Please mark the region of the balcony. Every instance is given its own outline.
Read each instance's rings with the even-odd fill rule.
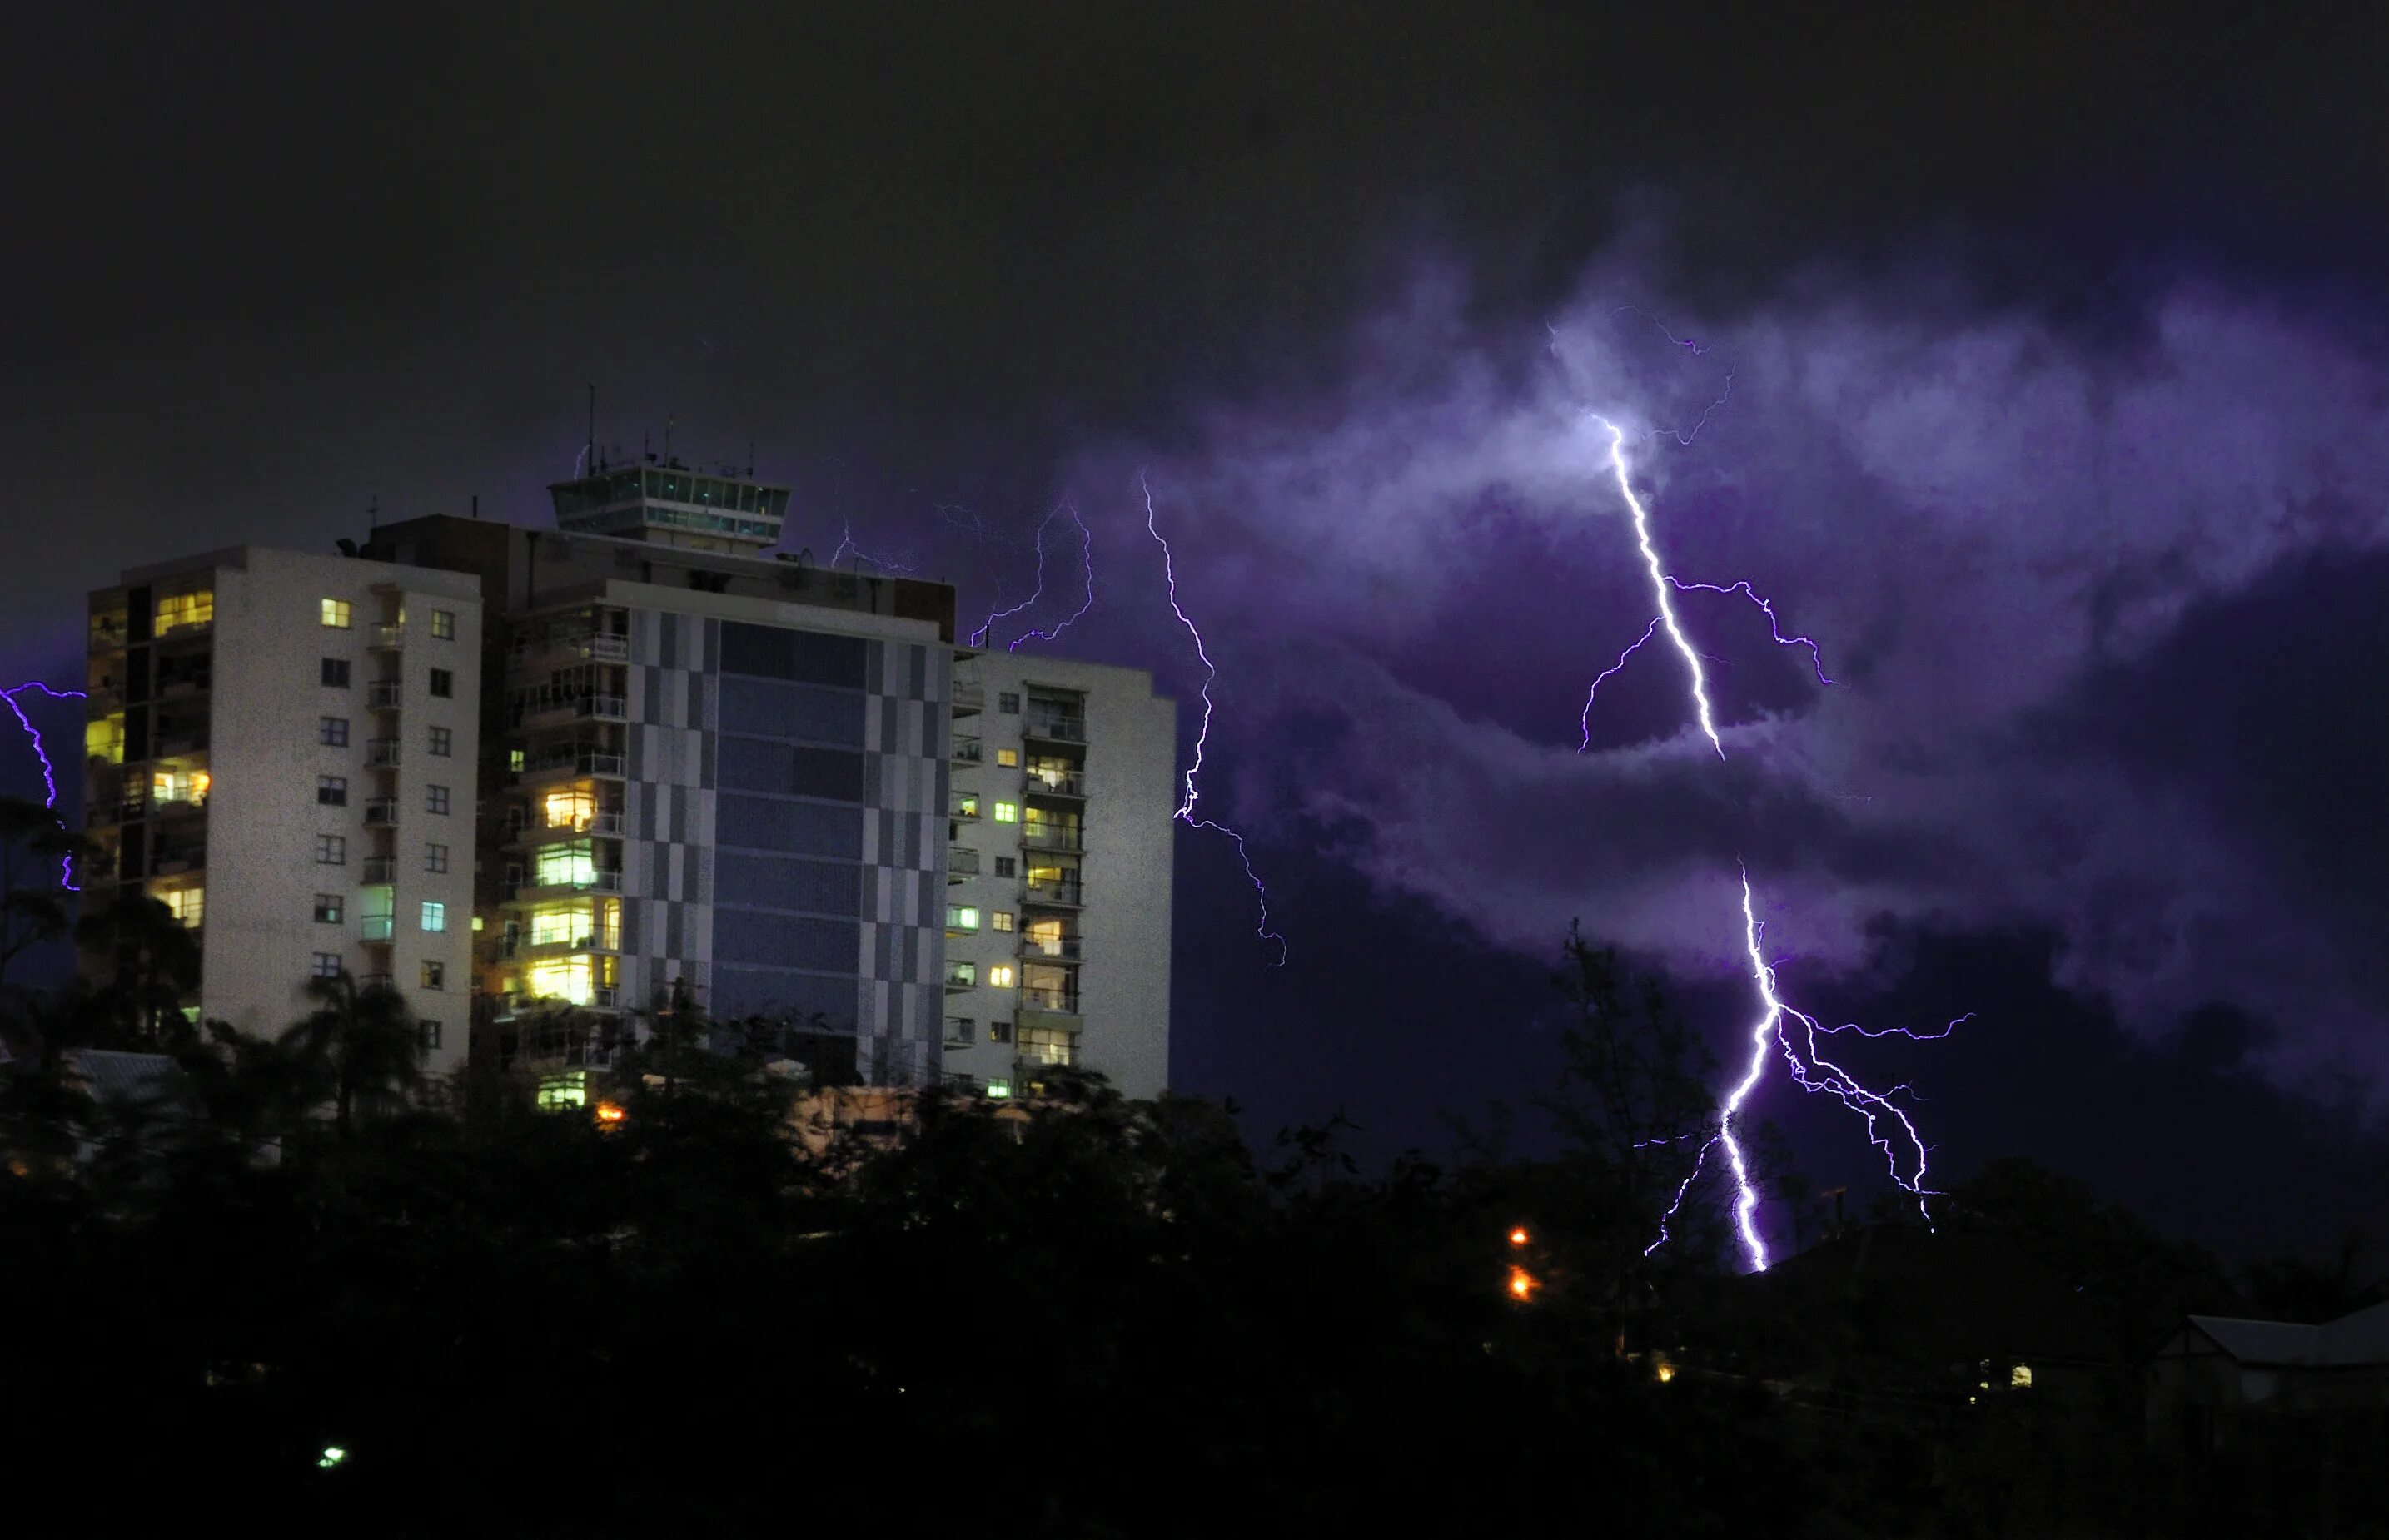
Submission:
[[[979,986],[976,966],[967,963],[949,962],[946,966],[943,982],[946,989],[952,992],[965,991]]]
[[[127,623],[122,616],[109,616],[93,618],[89,633],[89,651],[95,654],[122,649],[127,644]]]
[[[531,845],[591,834],[620,837],[624,831],[623,813],[618,809],[545,821],[518,821],[509,824],[510,843]]]
[[[405,627],[401,623],[377,623],[367,629],[367,643],[370,649],[387,651],[403,650]]]
[[[367,943],[389,944],[394,939],[394,915],[369,915],[361,918],[361,938]]]
[[[1023,775],[1022,789],[1025,795],[1034,797],[1053,797],[1083,800],[1085,796],[1083,773],[1079,771],[1046,771],[1029,770]]]
[[[949,880],[979,875],[981,871],[980,852],[975,849],[957,846],[949,846]]]
[[[1023,1010],[1075,1016],[1080,1012],[1078,990],[1068,987],[1031,986],[1024,985],[1017,990]]]
[[[519,663],[535,658],[560,657],[626,663],[629,652],[627,636],[585,630],[571,631],[528,632],[515,636],[508,649],[510,660]]]
[[[619,934],[601,933],[560,939],[538,940],[519,933],[503,937],[501,944],[501,957],[507,960],[532,959],[596,950],[619,951]]]
[[[370,799],[364,807],[364,821],[369,827],[394,827],[398,820],[397,799],[391,797]]]
[[[1046,822],[1026,822],[1022,825],[1021,841],[1024,848],[1067,852],[1082,852],[1084,848],[1082,827],[1074,824],[1061,825]]]
[[[947,818],[951,821],[977,821],[982,817],[978,799],[976,795],[950,797]]]
[[[155,685],[155,698],[160,702],[190,698],[208,693],[212,682],[209,672],[202,670],[195,673],[161,674]]]
[[[510,903],[530,903],[580,893],[618,893],[621,891],[622,874],[620,869],[598,869],[576,875],[567,872],[546,876],[535,871],[513,874],[508,884]]]
[[[1023,737],[1071,744],[1084,744],[1086,740],[1086,721],[1083,716],[1031,710],[1024,719]]]
[[[1054,936],[1039,936],[1024,932],[1022,935],[1020,954],[1024,959],[1074,963],[1081,961],[1081,937],[1076,935]]]
[[[955,715],[983,711],[985,704],[985,689],[983,683],[956,681],[952,685],[950,703]]]
[[[377,738],[366,741],[366,761],[369,766],[384,768],[396,767],[400,762],[401,741],[395,738]]]
[[[402,706],[402,681],[398,680],[382,680],[369,682],[368,704],[373,710],[396,710]]]
[[[205,864],[204,846],[162,848],[152,853],[147,872],[152,876],[172,875],[203,869]]]
[[[626,704],[623,696],[611,694],[592,694],[581,698],[576,713],[579,718],[615,720],[621,720],[625,718]]]
[[[363,883],[366,885],[389,885],[394,881],[395,858],[385,856],[366,857],[363,862]]]
[[[359,994],[370,993],[378,990],[390,990],[395,988],[392,974],[385,972],[364,974],[357,976],[355,981]]]
[[[560,771],[568,774],[594,775],[621,778],[625,771],[625,757],[620,753],[591,749],[543,754],[536,758],[528,759],[519,774],[525,777],[552,774]]]
[[[944,1044],[948,1047],[971,1047],[977,1039],[977,1025],[971,1018],[944,1018]]]
[[[153,743],[149,758],[172,758],[197,754],[209,748],[209,738],[205,730],[187,730],[174,732],[161,732]]]
[[[1076,882],[1046,883],[1027,882],[1022,886],[1022,901],[1027,904],[1058,907],[1082,907],[1082,884]]]
[[[951,761],[955,764],[975,766],[982,762],[982,744],[980,738],[957,735],[952,741],[950,752]]]

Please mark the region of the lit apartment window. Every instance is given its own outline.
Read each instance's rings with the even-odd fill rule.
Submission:
[[[207,771],[158,770],[152,773],[150,798],[153,804],[182,804],[205,805],[211,782],[211,775]]]
[[[1018,804],[999,801],[992,805],[992,816],[994,821],[1001,823],[1020,821],[1020,808]]]
[[[314,842],[315,859],[318,864],[345,864],[345,837],[338,835],[318,834]]]
[[[336,952],[316,952],[313,954],[311,971],[313,977],[326,979],[339,977],[342,971],[340,954]]]
[[[1016,861],[1015,858],[1006,856],[998,856],[993,859],[994,873],[998,878],[1011,878],[1016,874]]]
[[[949,1018],[948,1023],[947,1039],[949,1043],[958,1045],[969,1045],[976,1040],[976,1024],[973,1018]]]
[[[1015,916],[1011,911],[996,910],[990,912],[988,917],[990,929],[997,932],[1012,932],[1015,928]]]
[[[204,907],[204,893],[202,888],[195,886],[173,890],[160,896],[167,908],[176,920],[186,928],[196,929],[201,924]]]
[[[453,732],[451,729],[434,726],[428,729],[428,752],[435,757],[450,757],[453,752]]]
[[[1019,694],[1011,692],[999,692],[999,711],[1007,714],[1019,714],[1021,707],[1021,697]]]
[[[526,753],[522,748],[517,747],[508,750],[508,768],[511,772],[520,773],[525,768]]]
[[[319,805],[333,806],[347,806],[348,783],[344,777],[335,776],[318,776],[315,795]]]
[[[975,931],[980,927],[980,911],[976,906],[949,905],[946,924],[949,929]]]
[[[1024,1027],[1017,1032],[1017,1056],[1024,1062],[1067,1065],[1075,1063],[1077,1056],[1073,1034],[1057,1029]]]
[[[977,963],[968,961],[949,961],[947,964],[946,983],[960,987],[974,987],[978,980]]]
[[[445,904],[440,901],[425,901],[421,903],[420,917],[420,927],[423,932],[428,934],[443,933],[446,929]]]
[[[347,746],[350,742],[350,724],[348,719],[326,716],[319,719],[319,744],[328,746]]]
[[[428,813],[446,815],[450,810],[450,787],[437,784],[426,784],[426,808]]]
[[[349,660],[335,658],[322,658],[320,662],[320,682],[324,687],[347,688],[351,686],[351,664]]]
[[[441,1049],[442,1040],[441,1024],[435,1020],[423,1020],[418,1023],[421,1038],[421,1046],[425,1051],[436,1051]]]
[[[988,1023],[990,1043],[1007,1044],[1012,1041],[1012,1023],[1001,1020],[994,1020]]]
[[[1014,986],[1016,980],[1016,970],[1011,964],[997,964],[990,967],[987,973],[987,982],[990,986],[1002,988]]]
[[[350,629],[351,625],[351,607],[350,602],[327,598],[321,601],[320,611],[321,623],[324,627],[337,629]]]
[[[340,924],[344,920],[344,896],[337,894],[326,894],[319,893],[314,896],[313,906],[313,917],[316,923]]]
[[[433,697],[451,698],[454,693],[454,677],[452,669],[432,668],[429,672],[429,693]]]
[[[199,591],[192,592],[162,595],[157,599],[154,618],[154,634],[161,635],[178,630],[207,625],[212,620],[212,591]]]
[[[985,1095],[991,1099],[1008,1099],[1011,1095],[1011,1086],[1008,1078],[991,1077],[985,1084]]]
[[[1019,762],[1019,751],[1012,748],[998,748],[996,756],[997,765],[1001,768],[1016,768]]]
[[[420,987],[428,990],[444,990],[444,961],[426,960],[420,965]]]
[[[453,640],[455,634],[455,617],[454,612],[438,609],[430,611],[429,632],[434,640]]]
[[[446,844],[426,843],[424,858],[424,870],[428,872],[442,873],[449,872],[450,850]]]

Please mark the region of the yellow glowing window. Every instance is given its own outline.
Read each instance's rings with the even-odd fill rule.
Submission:
[[[193,886],[169,891],[159,896],[176,920],[186,928],[197,928],[201,924],[204,909],[204,891],[202,887]]]
[[[546,1076],[540,1081],[537,1092],[537,1105],[543,1110],[560,1110],[581,1108],[587,1103],[586,1072],[575,1070]]]
[[[2018,1364],[2012,1367],[2010,1381],[2011,1389],[2020,1389],[2030,1388],[2033,1383],[2033,1371],[2029,1365]]]
[[[594,797],[587,791],[565,790],[548,793],[543,800],[543,823],[551,827],[569,827],[579,831],[589,828],[594,813]]]
[[[525,767],[526,755],[524,749],[517,747],[509,749],[508,754],[509,770],[519,773]]]
[[[320,619],[323,627],[335,629],[350,629],[352,623],[351,604],[347,601],[326,598],[320,601]]]
[[[151,795],[153,802],[205,804],[212,777],[206,770],[194,771],[155,771],[152,776]]]
[[[1038,920],[1028,928],[1027,935],[1029,941],[1041,952],[1047,955],[1058,955],[1062,953],[1065,935],[1060,920]]]
[[[588,905],[583,904],[540,905],[530,915],[530,944],[533,946],[562,945],[582,941],[594,935],[594,928]]]
[[[990,1078],[985,1084],[985,1095],[991,1099],[1004,1099],[1011,1097],[1011,1088],[1009,1080],[1004,1078]]]
[[[176,630],[207,625],[212,620],[212,591],[198,592],[160,596],[157,602],[155,631],[160,636]]]
[[[1031,885],[1041,886],[1058,886],[1064,882],[1066,875],[1065,869],[1057,864],[1042,864],[1034,861],[1027,868],[1027,879]]]
[[[534,998],[560,999],[574,1005],[587,1006],[594,996],[590,958],[580,956],[554,960],[534,964],[525,971],[526,991]]]
[[[947,922],[948,928],[976,932],[980,926],[980,911],[976,906],[949,905]]]
[[[953,816],[961,818],[976,818],[980,816],[979,798],[974,794],[957,796],[954,801]]]
[[[102,759],[110,764],[122,763],[123,720],[121,713],[86,723],[86,757]]]
[[[1015,928],[1015,915],[1010,911],[998,910],[989,912],[990,928],[997,932],[1012,932]]]
[[[1014,987],[1016,981],[1016,970],[1010,964],[995,964],[987,969],[987,985],[991,987]]]
[[[997,752],[997,765],[1003,768],[1016,768],[1019,761],[1019,751],[1012,748],[1000,748]]]
[[[1020,807],[1016,804],[999,801],[994,804],[992,815],[995,822],[1018,822],[1020,818]]]

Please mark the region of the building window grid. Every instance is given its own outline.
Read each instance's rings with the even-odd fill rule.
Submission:
[[[313,917],[315,922],[322,923],[339,924],[344,922],[345,902],[343,895],[318,893],[313,897]]]
[[[450,788],[442,784],[426,783],[426,809],[428,813],[444,815],[450,812]]]
[[[316,780],[316,800],[319,805],[329,806],[346,806],[348,784],[346,778],[339,776],[318,776]]]
[[[351,664],[349,660],[326,657],[320,660],[319,676],[320,682],[324,687],[346,689],[351,686]]]
[[[314,858],[317,864],[345,865],[346,839],[341,835],[319,834],[314,839]]]
[[[351,628],[352,620],[351,605],[347,601],[326,598],[320,601],[319,612],[320,623],[324,628],[348,630]]]
[[[428,729],[428,753],[435,757],[450,757],[453,752],[453,730],[445,727],[433,726]]]
[[[441,668],[431,668],[428,677],[428,694],[434,697],[452,698],[454,694],[454,675],[452,670]]]
[[[444,901],[426,900],[420,904],[419,923],[420,928],[425,934],[441,934],[446,931],[446,906]]]
[[[427,960],[420,964],[420,987],[428,990],[444,990],[444,961]]]
[[[429,635],[436,640],[454,640],[455,633],[455,612],[440,609],[432,609],[429,617]]]
[[[350,740],[350,723],[348,719],[329,716],[319,718],[318,738],[319,744],[326,746],[348,746]]]
[[[313,977],[320,979],[339,978],[343,972],[341,954],[335,952],[313,952],[312,956],[311,973]]]
[[[444,873],[450,870],[450,848],[446,844],[426,843],[423,860],[424,870],[428,872]]]

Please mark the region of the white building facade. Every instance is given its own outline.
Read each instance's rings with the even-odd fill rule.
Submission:
[[[83,872],[86,913],[130,890],[158,897],[198,937],[202,978],[186,1013],[272,1037],[313,1009],[308,979],[345,974],[362,986],[388,983],[406,999],[435,1075],[462,1064],[470,1039],[474,840],[483,625],[479,586],[468,576],[244,546],[124,572],[119,584],[91,594],[86,746],[86,832],[104,853]]]

